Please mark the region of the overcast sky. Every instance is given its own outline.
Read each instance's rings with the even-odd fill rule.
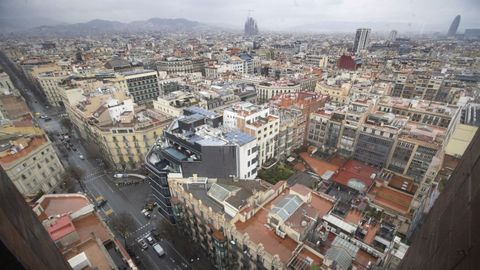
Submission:
[[[249,10],[253,10],[252,15],[257,21],[260,29],[281,30],[304,25],[318,25],[325,22],[325,28],[336,22],[363,23],[367,26],[385,23],[393,25],[398,24],[421,25],[429,29],[446,30],[456,14],[461,14],[462,18],[460,29],[480,26],[480,0],[232,0],[87,0],[0,0],[0,18],[5,19],[14,17],[19,18],[32,18],[40,17],[61,22],[84,22],[94,19],[103,19],[127,22],[155,17],[168,18],[184,18],[218,25],[223,23],[229,26],[237,26],[242,27]]]

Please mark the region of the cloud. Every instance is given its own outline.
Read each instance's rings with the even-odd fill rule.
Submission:
[[[209,23],[235,25],[241,27],[250,10],[257,21],[261,29],[280,30],[300,25],[317,24],[324,22],[351,22],[398,23],[418,25],[435,25],[442,28],[447,28],[454,16],[458,14],[462,14],[462,20],[460,28],[476,26],[480,24],[477,17],[480,12],[480,1],[476,0],[246,0],[242,1],[224,0],[86,0],[79,1],[70,0],[0,0],[0,18],[4,20],[10,18],[42,17],[57,21],[70,22],[83,22],[94,19],[102,19],[115,20],[126,22],[147,19],[152,17],[173,18],[184,18]]]

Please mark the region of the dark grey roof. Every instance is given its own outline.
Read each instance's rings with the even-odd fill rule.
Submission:
[[[243,145],[247,143],[251,142],[255,140],[255,137],[252,136],[242,132],[238,130],[231,130],[224,133],[224,137],[231,142],[239,145]]]
[[[319,181],[319,179],[307,173],[303,172],[297,172],[294,174],[289,178],[288,178],[287,182],[289,186],[292,186],[296,184],[301,184],[309,188],[313,188],[315,187],[315,183]]]

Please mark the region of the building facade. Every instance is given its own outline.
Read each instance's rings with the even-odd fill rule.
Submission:
[[[134,102],[140,105],[142,104],[149,103],[156,99],[160,94],[160,89],[158,81],[158,75],[156,71],[148,70],[138,70],[122,73],[126,81],[129,95],[132,96]]]

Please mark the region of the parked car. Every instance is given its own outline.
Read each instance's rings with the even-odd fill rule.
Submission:
[[[142,239],[141,238],[138,242],[142,249],[144,250],[148,248],[148,246],[146,242]]]
[[[97,207],[101,207],[105,205],[107,202],[107,201],[103,196],[99,196],[95,199],[96,201],[96,203]]]
[[[149,210],[148,212],[148,209],[144,209],[140,212],[148,219],[151,218],[151,214]]]
[[[99,201],[97,201],[97,207],[99,207],[99,208],[104,206],[107,202],[107,200],[103,199]]]
[[[155,244],[155,242],[152,236],[150,235],[149,235],[145,238],[147,242],[151,245]]]
[[[166,254],[165,253],[162,247],[157,243],[153,245],[153,247],[155,251],[158,255],[158,256],[162,256]]]

